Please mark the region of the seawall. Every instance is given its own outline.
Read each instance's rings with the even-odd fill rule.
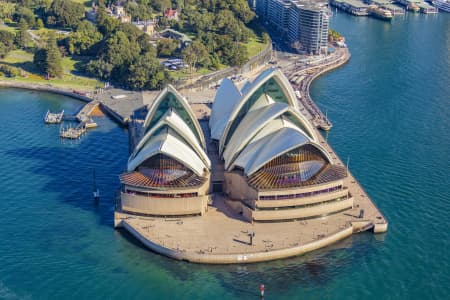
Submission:
[[[93,98],[76,93],[72,90],[61,88],[56,87],[49,85],[35,84],[18,82],[6,81],[0,81],[0,87],[4,87],[24,89],[39,91],[48,92],[62,95],[74,98],[82,101],[88,103],[95,100]],[[126,126],[128,122],[128,117],[121,116],[121,115],[109,107],[104,103],[100,102],[101,108],[106,112],[108,116],[121,125]]]
[[[212,254],[178,250],[166,247],[147,238],[143,232],[140,232],[139,227],[132,224],[133,220],[122,220],[119,226],[124,228],[144,245],[149,249],[155,252],[174,259],[196,263],[211,264],[216,264],[253,263],[287,258],[296,256],[322,248],[333,244],[352,235],[353,231],[353,227],[351,226],[327,236],[305,244],[293,247],[268,251],[264,251],[249,253],[228,253],[224,254],[216,253]]]
[[[93,100],[92,98],[75,93],[72,91],[67,89],[59,88],[50,85],[46,85],[26,83],[9,81],[1,81],[0,79],[0,87],[5,87],[25,89],[32,90],[49,92],[58,94],[71,97],[85,102],[89,102]]]

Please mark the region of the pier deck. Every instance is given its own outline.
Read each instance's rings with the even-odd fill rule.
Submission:
[[[82,122],[76,127],[71,127],[64,129],[63,128],[60,132],[60,136],[61,138],[72,139],[77,139],[81,137],[82,135],[86,133],[86,123]]]
[[[104,90],[96,96],[96,100],[101,103],[106,112],[110,116],[116,121],[122,125],[126,125],[135,110],[143,106],[144,105],[143,100],[142,92],[135,92],[118,89],[110,88],[105,90]]]

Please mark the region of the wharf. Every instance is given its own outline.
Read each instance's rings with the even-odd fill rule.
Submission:
[[[353,0],[330,0],[330,4],[335,7],[356,16],[367,16],[368,14],[368,5],[362,2],[363,1]]]
[[[100,107],[100,103],[97,101],[92,101],[84,105],[79,112],[75,115],[68,115],[64,116],[64,120],[71,121],[77,121],[80,123],[75,127],[62,128],[60,131],[60,137],[68,139],[76,139],[80,138],[84,134],[85,134],[88,128],[92,128],[97,127],[97,123],[92,119],[91,114]]]
[[[72,139],[76,139],[80,138],[83,134],[85,134],[87,130],[86,123],[82,122],[76,127],[70,127],[65,129],[61,129],[60,132],[60,136],[61,138]]]
[[[389,4],[380,5],[380,7],[381,7],[388,10],[389,11],[394,15],[403,15],[405,14],[405,10],[401,7],[397,5],[389,3]]]
[[[102,104],[101,105],[102,109],[117,122],[122,125],[126,125],[129,121],[135,110],[139,109],[144,105],[142,92],[136,92],[113,88],[109,88],[96,92],[95,100]]]
[[[375,5],[381,8],[385,9],[389,11],[394,15],[402,15],[405,13],[405,9],[400,6],[392,4],[392,1],[390,0],[370,0],[370,2],[368,2],[372,5]]]
[[[419,7],[421,13],[428,14],[434,14],[438,13],[438,9],[435,7],[425,2],[419,2],[415,4]]]
[[[433,14],[438,13],[438,9],[435,7],[421,0],[395,0],[397,4],[403,5],[407,10],[415,12],[420,12],[426,14]]]
[[[78,126],[74,128],[73,127],[60,131],[60,138],[76,139],[82,136],[88,130],[86,129],[97,127],[97,123],[90,117],[99,110],[101,110],[108,114],[111,118],[123,126],[127,125],[131,115],[137,110],[143,106],[142,93],[110,88],[105,90],[97,90],[93,99],[90,99],[80,110],[76,115],[65,115],[64,120],[76,121],[80,122]],[[80,95],[80,92],[73,92],[77,95]]]

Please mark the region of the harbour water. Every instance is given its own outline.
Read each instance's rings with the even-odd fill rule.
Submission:
[[[118,176],[125,168],[127,152],[127,132],[105,117],[94,118],[100,126],[76,141],[61,141],[58,137],[59,126],[44,126],[42,119],[47,110],[74,113],[82,106],[82,102],[56,95],[11,89],[0,89],[0,119],[2,123],[0,134],[0,240],[0,299],[259,299],[259,284],[265,283],[267,299],[445,299],[450,292],[450,259],[448,252],[450,245],[450,135],[450,16],[445,14],[431,16],[407,14],[388,23],[368,18],[357,18],[342,13],[333,18],[331,26],[346,36],[353,57],[347,65],[322,77],[313,83],[311,94],[321,108],[327,111],[334,126],[327,139],[343,160],[350,156],[350,168],[391,223],[386,235],[363,234],[355,235],[331,247],[291,259],[245,266],[205,266],[174,261],[148,251],[126,234],[113,230],[113,206],[114,190],[119,186]],[[102,197],[99,205],[95,206],[92,196],[92,172],[95,168]]]

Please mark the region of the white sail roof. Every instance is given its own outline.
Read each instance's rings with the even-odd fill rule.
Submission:
[[[172,129],[166,128],[165,130],[147,140],[135,157],[130,159],[127,168],[129,172],[133,171],[146,160],[158,154],[164,154],[176,160],[190,169],[199,176],[204,176],[204,171],[207,167],[190,146],[186,144],[178,138],[176,133]]]
[[[190,128],[176,112],[174,108],[170,108],[160,119],[157,124],[156,124],[150,128],[138,144],[130,158],[132,158],[136,156],[145,144],[152,136],[157,130],[164,126],[168,126],[174,130],[177,134],[185,140],[202,160],[209,169],[210,167],[210,161],[208,157],[195,135]]]
[[[288,80],[279,69],[271,68],[261,73],[251,84],[246,86],[243,90],[245,92],[238,103],[234,107],[232,112],[229,116],[225,127],[220,138],[219,151],[222,154],[225,147],[226,140],[229,139],[228,134],[234,120],[241,113],[241,109],[251,110],[253,106],[260,107],[263,105],[261,98],[249,107],[243,108],[256,92],[267,82],[271,79],[275,81],[279,88],[278,92],[280,92],[284,95],[284,99],[290,107],[297,109],[298,107],[296,96]],[[307,120],[304,125],[307,127],[312,127]],[[268,102],[276,99],[272,99],[266,95],[267,101]],[[267,94],[265,90],[262,94]],[[235,132],[231,132],[232,135]],[[313,132],[312,128],[310,131]]]
[[[184,165],[198,175],[203,176],[205,171],[211,167],[210,161],[205,151],[206,147],[204,136],[200,126],[189,104],[172,86],[167,86],[157,97],[151,106],[144,122],[144,135],[129,158],[127,167],[128,171],[136,170],[139,166],[147,160],[158,154],[163,154],[175,160]]]
[[[153,102],[148,112],[143,125],[146,131],[149,130],[148,126],[150,125],[155,117],[166,112],[167,108],[163,111],[161,111],[160,106],[164,104],[164,101],[167,101],[167,97],[169,94],[173,95],[175,100],[179,103],[179,108],[178,106],[177,112],[179,116],[183,115],[187,117],[183,122],[192,124],[191,128],[193,132],[204,149],[206,149],[206,145],[204,136],[202,130],[198,121],[187,100],[186,100],[173,86],[169,85],[165,88],[161,92]]]
[[[289,151],[310,142],[309,139],[298,131],[291,128],[283,128],[249,145],[243,150],[235,161],[234,161],[231,169],[238,166],[244,169],[245,175],[249,176],[256,172],[260,168],[271,160]]]
[[[268,123],[283,113],[288,110],[288,105],[284,103],[273,103],[263,107],[249,112],[239,125],[230,140],[225,149],[223,153],[223,157],[225,161],[225,168],[228,164],[232,159],[259,131],[262,128]]]
[[[224,129],[227,124],[229,117],[233,110],[234,106],[238,103],[242,96],[241,94],[233,82],[229,78],[223,79],[214,99],[212,110],[209,122],[209,124],[211,131],[211,138],[214,139],[219,140],[221,137]]]

